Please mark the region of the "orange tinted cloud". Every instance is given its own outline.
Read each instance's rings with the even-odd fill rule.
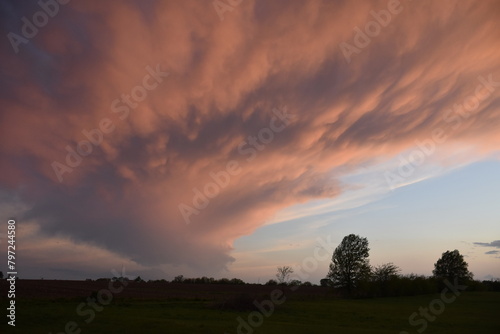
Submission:
[[[499,149],[498,131],[500,92],[499,36],[499,4],[493,1],[434,1],[401,2],[402,11],[347,63],[339,46],[343,42],[354,43],[355,27],[362,29],[374,18],[370,12],[387,9],[387,1],[353,3],[324,1],[246,1],[220,19],[210,1],[155,1],[114,6],[104,2],[70,2],[16,55],[7,39],[2,40],[1,134],[2,138],[0,187],[13,196],[19,196],[28,208],[22,217],[38,222],[42,234],[62,234],[80,242],[94,244],[145,265],[172,264],[222,268],[232,261],[230,250],[234,240],[255,230],[282,208],[313,199],[337,196],[344,190],[338,175],[374,159],[385,160],[415,145],[415,140],[428,138],[436,127],[454,125],[446,112],[475,92],[480,77],[493,77],[488,96],[458,128],[448,132],[447,144],[467,142],[486,155]],[[71,172],[65,172],[61,183],[52,167],[54,160],[66,165],[67,145],[75,149],[85,137],[82,131],[98,128],[102,119],[109,119],[115,127]],[[201,191],[213,179],[209,174],[224,171],[233,159],[241,169],[187,225],[178,207],[182,203],[194,207],[195,188]],[[255,158],[241,150],[251,148],[249,136],[257,136],[276,117],[272,109],[285,107],[295,118],[267,144],[259,143]],[[33,12],[36,8],[10,2],[2,6],[3,35],[21,28],[20,18]],[[130,97],[155,65],[170,73],[142,100],[126,104],[124,95]]]

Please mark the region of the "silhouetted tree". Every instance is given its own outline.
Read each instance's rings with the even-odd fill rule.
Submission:
[[[181,283],[185,280],[184,279],[183,275],[179,275],[175,277],[173,281],[175,283]]]
[[[331,286],[332,284],[332,282],[329,278],[325,278],[320,280],[320,286],[325,287]]]
[[[457,249],[453,251],[447,251],[443,253],[440,259],[434,264],[435,268],[433,272],[434,277],[441,279],[447,279],[453,281],[456,277],[460,282],[471,280],[473,275],[468,269],[468,264],[464,261],[463,257]]]
[[[333,286],[339,288],[345,288],[349,294],[350,294],[360,281],[369,277],[370,273],[368,239],[352,234],[344,237],[344,238],[338,247],[333,251],[332,262],[329,268],[329,272],[327,276],[331,281]]]
[[[371,282],[368,288],[369,293],[374,296],[382,296],[393,295],[395,294],[394,287],[397,286],[397,281],[399,278],[400,268],[392,263],[386,263],[372,268],[371,277]]]
[[[242,280],[237,278],[233,278],[230,280],[230,284],[241,285],[245,284],[246,283]]]
[[[99,278],[95,280],[97,281],[95,282],[107,282],[111,280],[108,278]],[[120,279],[124,279],[122,278],[120,277]]]
[[[389,279],[397,277],[401,271],[399,267],[398,267],[392,263],[385,263],[372,269],[372,276],[373,280],[381,282],[388,281]]]
[[[278,282],[276,280],[272,279],[271,279],[269,281],[265,283],[265,285],[269,285],[273,286],[278,284]]]
[[[279,284],[285,284],[287,283],[289,279],[291,274],[294,272],[292,268],[289,266],[284,266],[282,267],[278,267],[276,277]]]

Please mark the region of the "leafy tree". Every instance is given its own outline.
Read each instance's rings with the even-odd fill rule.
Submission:
[[[244,285],[245,283],[244,281],[238,278],[233,278],[230,280],[230,284],[240,285]]]
[[[288,266],[284,266],[282,267],[278,267],[276,277],[279,284],[286,284],[290,278],[290,275],[294,272],[292,267]]]
[[[325,287],[331,286],[332,282],[329,278],[325,278],[320,280],[320,286]]]
[[[371,271],[368,258],[369,254],[368,239],[352,234],[344,237],[344,238],[338,247],[334,250],[327,278],[331,279],[333,287],[345,288],[349,294],[350,294],[360,281],[369,277]]]
[[[183,275],[179,275],[175,277],[173,281],[175,283],[181,283],[185,280],[184,279]]]
[[[463,257],[457,249],[453,251],[447,251],[443,253],[441,257],[434,265],[435,269],[434,268],[433,273],[434,277],[441,279],[447,279],[453,281],[456,277],[460,282],[471,280],[473,275],[468,269],[468,264],[464,261]]]
[[[269,285],[273,286],[278,284],[278,282],[276,280],[272,279],[271,279],[269,281],[265,283],[265,285]]]
[[[95,280],[97,281],[95,282],[107,282],[111,280],[108,278],[99,278]],[[128,280],[127,278],[120,277],[119,280],[121,281]]]
[[[398,284],[400,270],[401,269],[392,263],[386,263],[372,268],[371,277],[371,283],[368,290],[370,294],[374,296],[382,296],[395,295],[396,293],[395,289]]]
[[[373,280],[381,282],[384,282],[389,280],[392,278],[398,277],[399,273],[401,272],[400,268],[395,265],[392,263],[385,263],[372,269],[372,276]]]

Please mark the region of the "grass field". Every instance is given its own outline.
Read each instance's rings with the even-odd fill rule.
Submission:
[[[95,317],[88,323],[84,322],[91,319],[90,308],[84,308],[87,313],[78,315],[76,309],[85,300],[80,298],[37,299],[17,299],[16,329],[8,326],[7,331],[1,330],[2,333],[136,333],[176,333],[183,334],[204,333],[238,333],[238,316],[247,321],[251,311],[243,311],[221,310],[213,306],[213,301],[204,300],[170,299],[157,300],[133,298],[116,298],[99,312],[95,312]],[[366,299],[355,300],[323,298],[313,300],[303,297],[298,299],[290,298],[282,304],[268,317],[262,316],[262,320],[254,313],[253,324],[262,322],[261,326],[240,328],[240,333],[285,333],[289,334],[320,333],[399,333],[403,331],[414,333],[423,328],[422,321],[416,326],[410,326],[408,318],[414,312],[418,312],[419,307],[427,307],[440,295],[425,295],[409,297]],[[469,334],[474,333],[500,333],[500,292],[464,292],[453,302],[446,305],[444,311],[433,321],[429,321],[425,333]],[[65,332],[65,325],[72,320],[76,323],[69,330]],[[6,328],[4,319],[2,327]],[[418,316],[415,321],[423,318]]]

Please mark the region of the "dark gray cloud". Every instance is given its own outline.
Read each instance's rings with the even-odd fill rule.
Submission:
[[[496,240],[489,243],[475,242],[474,241],[474,245],[476,245],[486,247],[491,247],[500,248],[500,240]]]

